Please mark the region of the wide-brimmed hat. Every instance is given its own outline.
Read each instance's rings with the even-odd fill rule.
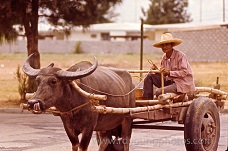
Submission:
[[[170,33],[165,33],[161,35],[161,40],[160,41],[153,44],[154,47],[161,48],[162,46],[162,44],[171,43],[173,43],[173,47],[179,45],[182,41],[182,40],[177,38],[173,38],[172,34]]]

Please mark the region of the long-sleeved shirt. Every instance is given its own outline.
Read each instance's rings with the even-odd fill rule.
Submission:
[[[175,50],[173,50],[171,57],[168,59],[166,56],[166,54],[163,55],[161,63],[161,67],[165,67],[166,68],[170,71],[170,75],[166,77],[168,81],[169,80],[173,80],[176,83],[177,87],[177,92],[186,93],[190,93],[194,91],[195,91],[195,86],[192,71],[186,56],[183,52]]]

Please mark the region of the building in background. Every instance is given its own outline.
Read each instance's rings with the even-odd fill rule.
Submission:
[[[94,24],[92,25],[88,28],[84,29],[81,27],[76,27],[71,30],[71,34],[67,36],[64,33],[61,29],[57,30],[53,30],[50,26],[44,25],[39,25],[39,39],[42,40],[55,40],[78,41],[128,41],[139,40],[141,37],[141,24],[139,23],[104,23],[100,24]],[[144,30],[144,39],[153,40],[157,41],[160,40],[160,35],[165,32],[180,32],[195,31],[211,29],[217,29],[226,26],[227,28],[227,23],[211,23],[213,24],[205,23],[181,23],[177,24],[173,24],[151,25],[143,24]],[[23,37],[23,34],[20,35]],[[23,39],[25,38],[21,38],[19,39]]]
[[[89,41],[127,41],[138,40],[140,39],[141,31],[141,25],[138,23],[104,23],[102,24],[97,24],[91,25],[89,29],[76,28],[71,31],[71,35],[68,38],[68,40],[72,40]],[[153,28],[152,27],[151,25],[144,25],[144,31],[145,33],[144,38],[147,39],[149,30]]]

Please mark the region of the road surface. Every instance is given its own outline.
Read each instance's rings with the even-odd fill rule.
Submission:
[[[54,116],[51,114],[43,114],[39,115],[29,114],[5,114],[1,113],[0,116],[1,121],[0,124],[0,151],[53,151],[51,150],[60,151],[71,151],[71,144],[65,132],[61,121],[59,117]],[[151,130],[143,129],[133,129],[132,138],[130,146],[130,151],[171,151],[169,150],[177,151],[181,151],[185,150],[183,138],[183,131],[165,130],[159,130],[155,129]],[[227,149],[228,131],[228,114],[220,114],[221,122],[221,134],[218,151],[224,151]],[[95,135],[94,133],[89,147],[89,151],[97,150],[96,140],[95,139]],[[159,125],[164,125],[181,126],[173,122],[169,121],[170,122],[159,123]]]

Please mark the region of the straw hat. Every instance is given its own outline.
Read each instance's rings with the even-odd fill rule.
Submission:
[[[161,35],[161,38],[160,42],[157,42],[153,44],[153,46],[158,48],[162,48],[162,44],[171,43],[173,43],[173,47],[178,45],[183,41],[181,39],[173,38],[172,34],[170,33],[165,33]]]

